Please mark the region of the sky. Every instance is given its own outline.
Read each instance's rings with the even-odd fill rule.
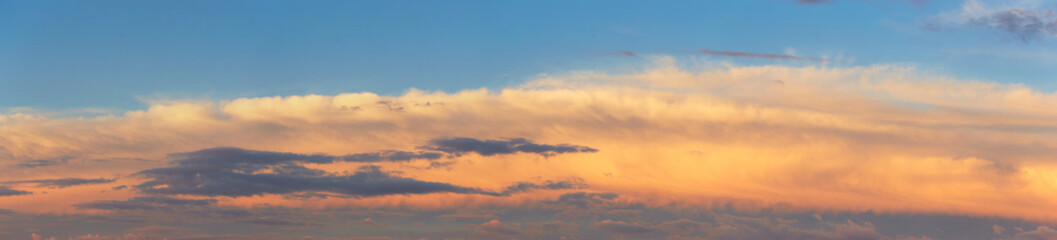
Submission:
[[[1057,0],[1019,0],[496,1],[0,1],[0,239],[110,240],[155,239],[878,239],[1057,239],[1057,34]]]

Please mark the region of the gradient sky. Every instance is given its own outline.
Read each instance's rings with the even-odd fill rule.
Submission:
[[[1057,1],[1047,0],[761,0],[732,1],[0,1],[0,239],[887,239],[1057,239]]]

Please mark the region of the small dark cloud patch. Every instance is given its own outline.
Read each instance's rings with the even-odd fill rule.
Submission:
[[[573,181],[546,181],[542,184],[538,184],[529,182],[519,182],[505,188],[499,195],[507,195],[515,193],[524,192],[535,190],[549,190],[572,189],[581,188],[586,186],[581,178]]]
[[[111,189],[118,190],[122,190],[127,188],[129,186],[125,185],[119,185],[121,186],[116,186]]]
[[[421,148],[459,155],[466,153],[476,153],[483,156],[490,156],[503,154],[526,153],[532,153],[544,156],[551,156],[566,153],[589,152],[597,152],[597,150],[590,147],[566,144],[551,145],[543,144],[537,144],[523,138],[517,138],[505,140],[480,140],[472,138],[467,138],[460,137],[456,138],[451,138],[435,139],[430,142],[431,145],[421,147]]]
[[[120,201],[100,201],[76,204],[74,206],[78,208],[87,209],[110,210],[148,210],[173,209],[191,207],[200,207],[209,206],[215,204],[218,200],[210,199],[184,199],[165,197],[135,197],[131,199]]]
[[[82,185],[97,184],[110,183],[115,181],[116,179],[97,178],[97,179],[69,178],[64,178],[60,179],[51,179],[31,180],[15,181],[3,182],[6,184],[37,184],[38,187],[63,188],[74,186]]]
[[[24,191],[13,189],[7,186],[0,186],[0,197],[5,196],[12,196],[21,195],[32,194],[32,192]]]
[[[11,210],[7,209],[0,209],[0,215],[5,215],[14,214],[15,212]]]

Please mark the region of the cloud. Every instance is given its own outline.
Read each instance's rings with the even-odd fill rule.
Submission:
[[[502,195],[509,195],[515,193],[523,192],[540,189],[548,190],[571,189],[581,188],[586,187],[582,179],[577,179],[572,181],[552,181],[548,180],[540,184],[533,183],[529,182],[518,182],[512,185],[506,187],[503,191],[498,194]]]
[[[332,175],[322,171],[303,167],[296,163],[322,163],[329,162],[336,158],[328,156],[256,151],[230,148],[208,149],[189,153],[175,154],[179,159],[174,162],[175,166],[145,170],[137,173],[151,179],[135,187],[142,192],[157,194],[183,194],[213,196],[251,196],[265,194],[284,194],[302,192],[326,192],[356,196],[373,196],[397,194],[417,194],[437,192],[472,193],[485,193],[477,189],[456,186],[444,183],[420,181],[408,178],[397,177],[381,171],[378,166],[364,166],[351,175]]]
[[[97,184],[110,183],[115,181],[116,179],[97,178],[97,179],[69,178],[64,178],[60,179],[50,179],[30,180],[10,181],[4,182],[0,182],[4,184],[21,184],[30,183],[35,184],[39,187],[60,188],[64,188],[74,186],[82,185]]]
[[[1048,240],[1057,239],[1057,230],[1055,230],[1046,226],[1039,226],[1034,230],[1020,233],[1016,234],[1014,239],[1019,240]]]
[[[359,154],[352,157],[336,157],[325,155],[309,155],[288,153],[257,151],[226,147],[206,149],[193,152],[172,154],[174,166],[144,170],[137,174],[151,179],[135,186],[140,192],[155,194],[183,194],[207,196],[222,196],[237,197],[270,194],[314,193],[319,192],[361,197],[403,194],[420,194],[444,192],[501,196],[538,189],[568,189],[583,186],[582,183],[563,181],[547,181],[541,184],[519,182],[507,187],[501,192],[491,192],[444,183],[423,181],[395,176],[374,165],[362,166],[350,175],[339,175],[303,166],[308,163],[331,163],[336,160],[348,160],[355,162],[405,161],[415,158],[435,159],[440,156],[428,153],[386,152],[379,155],[372,154],[368,155]],[[556,150],[545,147],[530,146],[521,151],[558,152],[565,150],[560,147]],[[521,139],[516,147],[523,147],[530,142]],[[576,146],[567,148],[578,150]]]
[[[135,197],[129,200],[113,201],[101,201],[76,204],[75,206],[79,208],[105,210],[147,210],[170,209],[188,207],[200,207],[214,205],[218,200],[210,199],[184,199],[165,197]]]
[[[143,171],[143,175],[118,179],[113,185],[141,186],[141,194],[224,196],[224,204],[249,207],[264,203],[309,208],[392,208],[447,209],[517,206],[523,204],[561,205],[560,211],[624,201],[650,206],[726,206],[753,209],[781,206],[796,210],[853,211],[1005,217],[1032,220],[1054,219],[1057,200],[1052,177],[1057,171],[1051,157],[1057,154],[1057,95],[1022,85],[962,79],[921,71],[910,65],[879,65],[847,67],[736,66],[707,61],[687,68],[673,57],[657,56],[639,70],[623,72],[580,71],[544,74],[523,85],[494,90],[476,89],[449,93],[412,90],[397,96],[357,93],[232,99],[212,102],[180,101],[153,104],[147,109],[85,119],[6,115],[0,133],[0,157],[16,161],[73,156],[79,164],[48,167],[47,171],[0,167],[1,181],[48,179],[57,176],[123,176]],[[79,211],[68,207],[78,201],[125,199],[138,192],[84,187],[27,196],[4,197],[0,207],[27,212]],[[522,181],[544,186],[546,180],[582,179],[583,189],[546,190],[497,196]],[[433,140],[449,140],[457,136],[472,137],[470,147],[431,144]],[[334,196],[326,199],[290,197],[314,192]],[[542,148],[519,150],[519,137]],[[404,107],[399,113],[377,104],[381,100]],[[458,163],[434,169],[427,166],[442,159]],[[105,158],[147,160],[98,162],[81,160]],[[578,154],[588,149],[561,146],[561,142],[598,150],[589,154]],[[235,149],[189,153],[218,146],[231,146]],[[586,193],[610,193],[620,197],[610,200]],[[359,181],[352,176],[377,177],[378,182]],[[421,187],[423,195],[394,183]],[[553,202],[570,191],[584,193]],[[369,191],[370,187],[384,187],[391,192]],[[427,152],[444,155],[429,161]],[[378,168],[360,169],[368,163]]]
[[[656,230],[649,227],[637,224],[629,223],[621,221],[603,220],[603,221],[594,223],[593,226],[596,228],[610,232],[620,234],[643,234],[653,232]]]
[[[759,58],[773,59],[788,60],[800,60],[822,62],[830,61],[826,58],[808,57],[802,57],[783,54],[752,53],[745,52],[729,51],[719,51],[704,49],[699,49],[698,53],[709,55],[732,57]],[[812,2],[819,2],[817,1],[809,1]],[[802,0],[801,3],[805,3]]]
[[[612,200],[618,197],[618,194],[612,193],[598,193],[576,192],[571,193],[566,193],[559,196],[557,200],[553,201],[556,203],[577,206],[581,208],[585,208],[590,204],[598,203],[609,200]]]
[[[23,168],[33,168],[60,165],[67,163],[71,157],[67,156],[54,159],[43,159],[27,160],[19,162],[16,166]]]
[[[614,52],[614,55],[628,57],[637,57],[637,55],[635,52],[629,51],[623,50],[625,51],[620,51]]]
[[[521,235],[521,231],[511,227],[506,224],[501,222],[498,220],[493,220],[476,226],[481,232],[484,235],[494,237],[507,237]]]
[[[996,225],[992,225],[992,229],[994,234],[996,235],[1000,235],[1006,230],[1004,227]]]
[[[827,223],[823,225],[832,230],[803,228],[794,226],[797,222],[793,220],[778,218],[737,216],[726,214],[716,217],[716,227],[708,230],[709,239],[731,239],[762,240],[780,238],[784,239],[847,240],[869,240],[874,239],[878,240],[891,238],[878,233],[872,224],[859,224],[849,221],[845,223]]]
[[[470,138],[458,138],[437,139],[430,141],[431,145],[422,148],[455,154],[462,154],[471,152],[479,154],[483,156],[491,156],[501,154],[511,154],[519,152],[526,153],[533,153],[545,156],[552,156],[558,154],[584,152],[597,152],[598,150],[589,147],[565,144],[553,145],[541,144],[537,144],[522,138],[517,138],[506,140],[481,140]]]
[[[683,218],[677,220],[667,221],[657,224],[656,227],[661,230],[671,234],[682,236],[687,236],[700,235],[701,231],[711,227],[712,224],[705,222],[701,222],[693,220]]]
[[[1054,11],[1054,5],[1044,5],[1037,1],[1011,1],[993,2],[974,0],[966,0],[961,6],[961,10],[943,14],[927,19],[927,26],[934,28],[941,28],[951,25],[957,25],[983,28],[1002,33],[1014,39],[1026,42],[1052,37],[1057,37],[1057,15]]]
[[[444,156],[440,153],[432,152],[415,152],[397,151],[389,150],[391,151],[386,151],[371,153],[361,153],[348,155],[341,157],[341,161],[356,162],[375,162],[392,161],[396,162],[405,161],[409,161],[418,159],[435,160]]]
[[[7,196],[12,196],[21,195],[32,194],[32,192],[24,191],[13,189],[7,186],[0,186],[0,197]]]

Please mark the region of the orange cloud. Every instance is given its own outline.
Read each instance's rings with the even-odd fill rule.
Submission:
[[[670,57],[659,57],[644,70],[626,75],[586,71],[544,75],[523,85],[494,91],[482,89],[452,93],[411,90],[400,96],[381,96],[370,93],[251,98],[208,103],[190,102],[156,103],[146,110],[93,118],[53,118],[16,114],[0,116],[0,154],[12,167],[24,161],[69,158],[68,163],[31,168],[0,168],[1,181],[71,177],[90,179],[126,176],[143,170],[168,166],[167,154],[224,146],[279,152],[342,155],[392,150],[415,151],[430,140],[457,137],[484,139],[526,138],[538,143],[585,145],[598,151],[548,156],[524,153],[488,156],[473,153],[446,159],[442,168],[425,161],[376,163],[383,169],[398,171],[401,177],[495,191],[516,183],[580,178],[591,192],[617,193],[621,200],[656,206],[670,204],[696,206],[730,203],[797,210],[941,213],[1057,221],[1057,164],[1051,162],[1057,151],[1057,94],[1039,92],[1021,85],[957,79],[927,74],[908,66],[889,65],[843,68],[764,66],[705,66],[697,72],[679,68]],[[317,202],[273,196],[223,198],[221,204],[245,206],[262,203],[290,206],[392,206],[418,208],[456,208],[472,205],[512,205],[555,199],[565,192],[548,190],[502,197],[444,193],[353,198],[330,198]],[[4,196],[0,208],[44,210],[77,204],[69,194]],[[112,196],[80,189],[134,185],[145,179],[121,177],[111,186],[74,186],[60,191],[96,196],[98,200],[128,199],[129,191]],[[304,165],[336,175],[350,174],[365,163],[338,162]],[[107,163],[97,159],[142,159]]]

